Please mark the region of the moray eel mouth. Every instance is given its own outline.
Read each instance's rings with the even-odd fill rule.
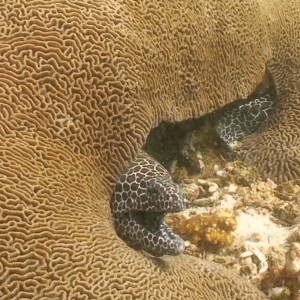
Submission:
[[[148,197],[146,202],[142,204],[139,204],[139,200],[143,199],[142,195],[135,201],[133,207],[122,210],[115,209],[114,212],[115,225],[118,235],[125,240],[128,245],[137,250],[144,250],[154,256],[173,255],[179,255],[184,251],[185,247],[184,241],[177,235],[173,233],[171,229],[167,226],[164,220],[165,215],[169,213],[179,212],[185,209],[187,204],[187,200],[184,193],[173,183],[172,183],[170,190],[164,182],[164,192],[158,194],[158,198]],[[131,204],[131,201],[127,200],[126,204]],[[151,189],[151,195],[153,195],[153,191]]]
[[[167,213],[176,212],[186,209],[187,200],[186,197],[177,184],[173,182],[169,174],[166,169],[153,159],[144,153],[141,153],[128,169],[120,176],[111,199],[111,207],[117,234],[130,246],[135,249],[144,250],[155,256],[170,255],[178,255],[184,251],[184,242],[180,237],[173,233],[169,227],[164,223],[164,218]]]
[[[165,212],[167,211],[159,212],[154,212],[136,211],[131,213],[131,218],[137,222],[142,227],[143,227],[150,232],[155,235],[160,235],[163,237],[165,237],[176,240],[177,239],[181,239],[179,236],[174,234],[169,226],[165,223],[164,219],[167,214],[179,212],[185,209],[183,208],[180,210],[173,211]]]
[[[166,214],[166,212],[151,212],[137,211],[131,213],[132,218],[139,224],[154,234],[155,234],[161,230],[161,228],[164,223],[164,218]]]
[[[166,214],[181,211],[185,208],[180,209],[169,211],[157,211],[153,212],[141,211],[133,211],[127,215],[129,215],[128,219],[125,217],[128,221],[127,224],[128,226],[132,225],[137,234],[136,234],[132,244],[127,240],[128,243],[134,248],[138,249],[142,249],[146,251],[155,256],[170,255],[179,255],[184,251],[185,247],[184,241],[177,235],[173,233],[169,226],[167,226],[164,220]],[[140,241],[137,245],[136,241]]]
[[[131,218],[147,230],[148,230],[153,233],[154,233],[160,229],[160,227],[164,220],[165,213],[161,212],[150,212],[138,211],[135,211],[131,212]]]

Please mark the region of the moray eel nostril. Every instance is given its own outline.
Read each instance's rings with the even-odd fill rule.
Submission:
[[[166,213],[180,211],[186,208],[187,201],[185,195],[180,189],[178,185],[173,182],[168,171],[157,162],[142,151],[137,158],[121,176],[115,187],[111,200],[111,207],[117,233],[127,244],[136,249],[141,249],[146,251],[155,256],[170,255],[178,255],[184,251],[184,241],[172,232],[170,228],[164,223],[164,217]]]

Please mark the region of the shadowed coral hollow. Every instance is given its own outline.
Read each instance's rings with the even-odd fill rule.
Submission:
[[[0,179],[1,183],[0,204],[0,298],[4,300],[20,299],[187,299],[224,300],[228,299],[254,300],[265,299],[264,295],[246,281],[217,264],[183,255],[173,257],[153,258],[131,248],[119,238],[114,229],[109,200],[116,182],[123,170],[137,155],[151,129],[163,121],[173,122],[198,117],[213,111],[238,98],[246,98],[262,80],[267,68],[271,71],[278,92],[281,110],[278,118],[258,137],[259,141],[273,135],[280,126],[280,137],[268,140],[269,152],[264,147],[257,154],[250,139],[245,145],[255,157],[254,162],[269,166],[268,175],[276,177],[284,165],[287,170],[299,166],[299,121],[298,96],[299,78],[297,54],[300,41],[294,33],[299,31],[299,2],[279,1],[198,0],[144,1],[75,0],[57,1],[12,0],[0,2]],[[274,169],[269,163],[273,157],[282,158],[274,163]],[[295,171],[287,174],[286,179],[300,173]],[[287,151],[283,156],[278,157],[278,149]],[[289,147],[292,140],[294,148]]]

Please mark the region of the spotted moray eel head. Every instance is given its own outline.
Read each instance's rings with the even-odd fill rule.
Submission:
[[[112,212],[114,217],[117,233],[132,247],[138,249],[142,249],[156,256],[161,256],[165,254],[174,255],[180,254],[184,249],[184,244],[183,240],[173,233],[170,229],[164,222],[164,217],[167,212],[176,212],[185,209],[187,201],[185,195],[180,189],[178,185],[173,182],[168,172],[157,162],[142,152],[131,166],[122,174],[116,185],[111,202]]]
[[[145,178],[147,185],[145,193],[147,195],[148,211],[168,211],[166,212],[175,211],[179,211],[185,209],[186,203],[186,198],[184,193],[180,189],[177,184],[173,183],[170,178],[163,178],[157,177],[159,178],[153,178],[149,180]]]

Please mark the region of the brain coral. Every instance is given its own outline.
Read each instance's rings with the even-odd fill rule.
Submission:
[[[299,1],[279,0],[274,0],[270,6],[268,2],[261,1],[262,6],[267,15],[270,40],[272,51],[272,58],[267,62],[267,67],[274,80],[279,100],[279,108],[273,119],[269,123],[264,130],[248,137],[244,143],[243,148],[245,155],[246,162],[256,165],[265,176],[275,179],[280,182],[300,177],[300,71],[300,5]]]
[[[265,299],[263,295],[244,281],[217,265],[186,256],[155,259],[128,247],[115,233],[112,222],[109,201],[114,184],[127,163],[132,160],[144,142],[150,129],[162,121],[177,121],[192,117],[197,117],[214,110],[235,99],[245,97],[253,91],[269,66],[282,100],[280,136],[285,137],[272,151],[257,153],[257,161],[266,157],[278,157],[277,150],[287,151],[276,164],[273,173],[275,177],[283,163],[285,167],[299,165],[295,158],[296,150],[285,148],[299,132],[299,112],[297,104],[298,62],[293,55],[299,40],[294,28],[298,29],[298,4],[284,6],[262,1],[142,0],[63,0],[9,0],[0,2],[0,107],[0,177],[1,183],[0,254],[0,299],[234,299]],[[266,135],[277,127],[274,121],[266,131]],[[250,140],[248,144],[250,153],[255,153]],[[257,139],[264,139],[263,132]]]

